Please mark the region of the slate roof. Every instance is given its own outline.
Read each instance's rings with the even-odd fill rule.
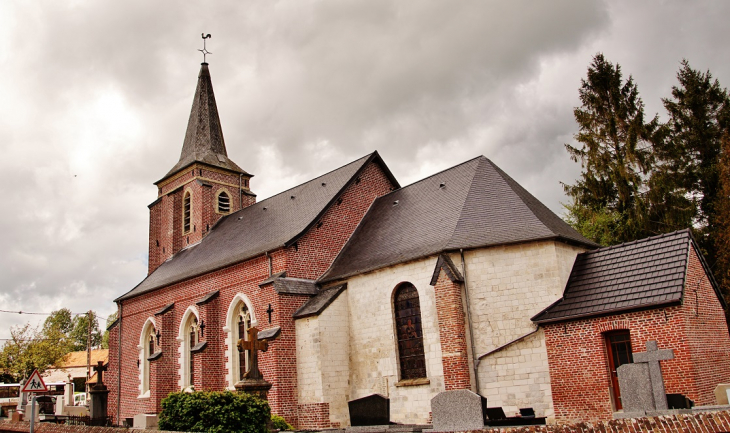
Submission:
[[[529,193],[487,158],[481,156],[380,197],[376,200],[329,270],[320,278],[320,282],[334,281],[357,274],[445,251],[498,245],[546,239],[559,239],[593,248],[599,246],[582,236]]]
[[[562,298],[532,318],[535,323],[547,323],[639,309],[655,306],[681,302],[684,289],[689,250],[692,240],[689,229],[578,254]]]
[[[209,71],[207,63],[202,63],[185,136],[180,158],[173,168],[156,184],[195,162],[199,162],[251,176],[228,158]]]
[[[376,151],[351,163],[284,192],[233,213],[220,219],[212,229],[199,243],[186,247],[160,266],[131,291],[116,299],[118,301],[126,299],[234,264],[279,248],[294,241],[316,223],[324,212],[350,183],[354,182],[360,172],[370,162],[379,163],[396,187],[398,184]]]
[[[293,318],[298,319],[321,314],[347,287],[346,283],[323,289],[317,294],[311,298],[294,313]]]

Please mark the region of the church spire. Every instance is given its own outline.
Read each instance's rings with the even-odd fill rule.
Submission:
[[[165,175],[164,179],[194,163],[199,162],[243,174],[249,174],[228,158],[209,71],[208,63],[203,62],[201,67],[181,154],[178,163]]]

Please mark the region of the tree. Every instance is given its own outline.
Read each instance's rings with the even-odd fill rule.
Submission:
[[[715,210],[717,214],[715,235],[714,240],[714,248],[717,253],[716,267],[713,273],[721,286],[725,295],[726,300],[730,301],[730,297],[728,294],[728,288],[730,288],[730,133],[723,135],[722,144],[722,151],[720,157],[718,166],[719,180],[718,195]]]
[[[11,328],[11,339],[4,344],[0,353],[0,368],[15,381],[28,377],[35,368],[42,373],[49,367],[58,363],[68,351],[68,344],[64,343],[66,338],[57,327],[52,327],[47,331],[40,331],[27,324],[23,326]]]
[[[91,326],[91,348],[100,347],[102,343],[102,334],[99,328],[98,319],[96,313],[92,311],[87,312],[89,313],[77,315],[74,319],[73,328],[69,335],[73,344],[73,349],[71,350],[78,351],[87,350],[87,346],[89,339],[89,326]]]
[[[657,155],[663,163],[657,170],[658,174],[664,177],[665,181],[692,203],[692,223],[696,237],[711,266],[715,263],[717,252],[713,240],[716,233],[718,213],[716,208],[720,186],[719,166],[722,144],[722,138],[730,129],[730,101],[726,89],[722,88],[717,79],[713,80],[710,72],[702,72],[692,69],[687,60],[683,60],[677,75],[679,85],[672,88],[672,98],[664,98],[663,102],[669,116],[666,138],[658,142]]]
[[[583,170],[575,185],[563,184],[565,190],[573,202],[565,206],[568,211],[567,220],[580,232],[590,239],[603,244],[613,244],[636,239],[644,236],[646,232],[646,177],[653,158],[652,140],[660,125],[656,116],[648,123],[644,121],[644,106],[632,77],[624,82],[620,66],[611,64],[600,52],[594,58],[588,69],[587,78],[581,80],[580,97],[582,105],[574,109],[574,115],[580,130],[574,137],[581,147],[565,145],[573,161],[580,162]]]

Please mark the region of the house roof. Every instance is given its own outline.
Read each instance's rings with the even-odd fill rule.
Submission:
[[[180,251],[160,266],[132,290],[114,301],[120,301],[246,260],[292,243],[313,226],[350,183],[354,182],[362,170],[371,162],[379,164],[394,184],[399,186],[378,153],[374,152],[353,162],[298,186],[221,218],[201,241]]]
[[[66,354],[57,367],[59,368],[78,367],[85,367],[87,364],[87,351],[77,351]],[[91,365],[93,366],[97,365],[98,361],[108,362],[108,357],[109,349],[97,349],[95,350],[91,350]]]
[[[689,248],[694,243],[688,229],[609,247],[581,253],[577,257],[562,298],[532,318],[535,323],[545,323],[569,320],[681,302],[685,285]],[[706,271],[717,291],[716,283],[706,267]],[[706,266],[699,253],[703,265]]]
[[[180,158],[175,165],[158,183],[195,162],[199,162],[246,175],[250,175],[228,158],[209,71],[208,63],[202,63],[185,136]]]
[[[560,239],[593,248],[599,246],[582,236],[529,193],[487,158],[481,156],[390,193],[377,199],[328,271],[320,278],[320,282],[328,282],[444,251],[491,246],[547,239]]]

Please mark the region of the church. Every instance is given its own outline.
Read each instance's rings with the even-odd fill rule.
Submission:
[[[252,188],[252,175],[228,158],[207,62],[202,64],[179,161],[157,183],[157,199],[150,204],[148,277],[117,299],[118,319],[109,328],[109,414],[115,421],[161,411],[161,400],[173,391],[236,389],[253,363],[238,341],[251,341],[250,328],[272,337],[265,352],[258,352],[258,369],[271,386],[267,397],[273,411],[301,430],[350,426],[347,402],[378,393],[389,400],[391,423],[425,424],[430,421],[430,400],[441,391],[467,389],[486,397],[489,405],[511,414],[526,406],[552,421],[607,419],[622,406],[614,370],[652,340],[674,352],[676,358],[662,363],[668,393],[682,393],[700,404],[712,404],[714,386],[730,380],[730,340],[723,312],[726,303],[688,230],[603,249],[578,233],[487,158],[480,156],[407,186],[401,186],[377,151],[258,203]]]

